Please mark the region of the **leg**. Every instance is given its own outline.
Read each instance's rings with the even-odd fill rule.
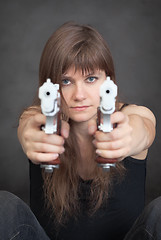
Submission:
[[[138,219],[137,219],[132,228],[126,236],[124,240],[142,240],[146,239],[147,240],[160,240],[161,238],[161,197],[156,198],[158,199],[153,200],[150,204],[145,207],[145,209]]]
[[[33,214],[30,209],[24,202],[14,195],[8,192],[2,191],[0,191],[0,233],[1,239],[6,240],[30,240],[49,240],[49,239]]]

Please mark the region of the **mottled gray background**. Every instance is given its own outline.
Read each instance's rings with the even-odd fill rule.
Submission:
[[[38,80],[38,68],[40,56],[45,43],[48,38],[56,28],[66,21],[72,20],[82,23],[88,23],[94,26],[101,32],[108,43],[112,52],[116,68],[116,74],[120,92],[120,95],[124,101],[148,106],[155,113],[157,120],[157,137],[149,152],[148,166],[147,171],[147,192],[146,190],[147,202],[161,194],[161,129],[160,125],[161,121],[161,109],[160,105],[161,101],[161,0],[151,0],[83,0],[79,1],[73,0],[57,0],[53,1],[45,0],[1,0],[0,5],[0,88],[1,92],[0,97],[0,189],[11,191],[19,196],[28,203],[29,197],[29,187],[28,162],[26,157],[23,152],[17,139],[16,129],[18,121],[18,117],[23,108],[30,105],[35,94]]]

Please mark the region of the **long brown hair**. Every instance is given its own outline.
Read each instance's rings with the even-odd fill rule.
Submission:
[[[60,83],[61,75],[67,71],[73,64],[76,70],[81,69],[84,71],[91,71],[97,69],[104,70],[108,76],[110,76],[113,81],[115,81],[115,77],[114,66],[111,54],[106,42],[102,37],[95,29],[88,25],[80,25],[70,22],[63,25],[50,37],[45,46],[42,54],[40,62],[39,75],[39,84],[41,85],[47,78],[51,78],[54,83]]]
[[[60,83],[62,75],[73,65],[76,70],[80,69],[83,73],[96,70],[97,69],[104,70],[109,77],[115,82],[115,75],[114,66],[111,54],[106,42],[98,32],[92,27],[88,25],[80,25],[72,22],[68,22],[63,25],[50,37],[45,46],[40,60],[39,79],[39,85],[41,85],[45,82],[47,78],[51,79],[53,83]],[[70,128],[70,134],[65,143],[65,152],[60,156],[61,160],[60,168],[51,174],[43,173],[44,181],[44,191],[48,208],[50,209],[58,223],[62,223],[70,216],[77,216],[80,210],[79,203],[79,196],[80,178],[77,172],[77,163],[81,157],[79,146],[71,123]],[[90,209],[89,213],[94,213],[101,205],[108,196],[109,187],[111,183],[112,176],[122,171],[119,165],[109,173],[105,173],[95,165],[94,176],[95,176],[92,180],[90,196]],[[97,157],[93,152],[93,158]]]

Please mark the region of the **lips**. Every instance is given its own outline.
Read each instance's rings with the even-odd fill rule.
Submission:
[[[78,111],[82,111],[86,110],[89,106],[74,106],[76,107],[71,107],[72,110]]]

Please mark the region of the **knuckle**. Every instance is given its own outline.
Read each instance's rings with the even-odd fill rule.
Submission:
[[[112,140],[114,140],[118,138],[118,134],[119,136],[117,129],[116,131],[112,131],[110,134],[111,141]]]
[[[34,121],[37,121],[39,118],[40,114],[34,114],[36,115],[32,115],[34,116],[32,117]]]
[[[32,159],[33,161],[37,163],[40,162],[39,155],[40,154],[35,154],[33,159],[32,157]]]
[[[64,153],[65,149],[64,147],[61,147],[60,152],[60,154]]]
[[[109,146],[111,148],[109,149],[113,149],[112,150],[117,148],[117,143],[115,142],[111,142]]]
[[[46,145],[42,143],[41,142],[39,148],[40,146],[40,152],[44,152],[42,153],[47,152],[47,145]]]
[[[64,145],[64,139],[61,135],[60,138],[60,145]]]
[[[97,148],[98,148],[99,145],[97,141],[96,141],[94,142],[93,143],[94,147]]]
[[[125,157],[126,155],[127,157],[130,150],[129,146],[128,148],[127,146],[123,151],[122,157],[123,155]]]
[[[35,122],[39,122],[41,118],[42,120],[43,118],[43,114],[39,113],[35,113],[37,114],[33,115],[32,120]]]
[[[101,132],[97,131],[94,136],[97,141],[99,138],[100,133]]]
[[[24,136],[24,140],[27,141],[29,138],[30,140],[30,131],[24,131],[23,136]]]
[[[32,156],[31,152],[27,150],[26,153],[26,154],[28,158],[28,159],[32,160]]]
[[[41,141],[44,143],[46,143],[48,138],[48,135],[44,133],[43,133],[41,137]]]
[[[63,145],[64,143],[64,138],[61,136],[54,134],[52,137],[52,141],[55,145],[60,146],[58,145]]]

